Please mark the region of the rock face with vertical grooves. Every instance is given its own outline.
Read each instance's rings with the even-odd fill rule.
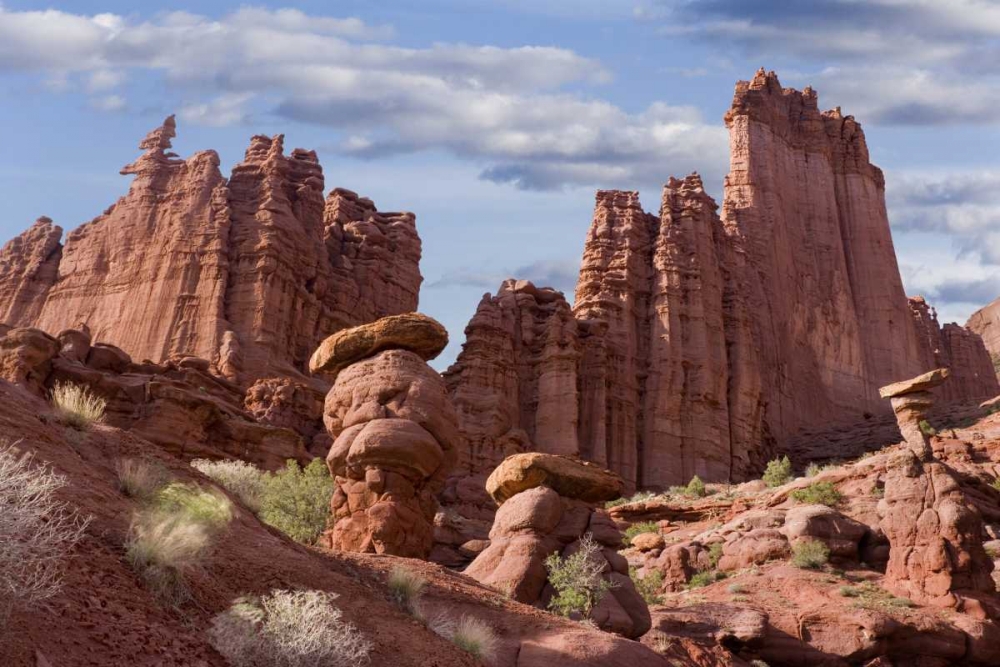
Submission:
[[[819,112],[815,91],[783,89],[774,74],[759,71],[752,81],[738,83],[732,107],[724,118],[730,131],[731,165],[720,215],[697,174],[665,185],[659,217],[644,212],[634,191],[599,191],[587,239],[570,322],[564,310],[529,308],[524,319],[508,281],[494,299],[487,295],[467,331],[468,343],[449,373],[449,388],[456,400],[477,408],[459,410],[463,431],[474,436],[473,459],[496,463],[514,431],[521,449],[580,455],[620,473],[630,487],[657,488],[684,483],[695,474],[710,480],[745,479],[799,432],[865,420],[888,409],[878,397],[878,387],[941,366],[950,367],[955,381],[941,390],[940,401],[977,401],[1000,393],[981,339],[955,324],[942,327],[922,299],[906,300],[886,216],[883,173],[871,163],[861,126],[838,110]],[[548,358],[559,359],[563,380],[558,411],[543,412],[541,392],[531,390]],[[555,321],[563,335],[560,347],[539,346],[537,332],[549,331]],[[541,416],[573,415],[559,422],[539,440],[536,426]]]
[[[44,217],[0,251],[0,323],[56,331],[83,323],[96,338],[116,344],[133,357],[158,362],[185,354],[207,359],[215,371],[245,387],[266,376],[294,377],[317,386],[319,401],[326,385],[300,373],[318,341],[336,330],[417,309],[420,245],[412,213],[380,213],[371,201],[344,189],[334,189],[324,201],[324,175],[314,152],[297,149],[285,156],[282,137],[255,137],[228,181],[220,172],[218,154],[204,150],[183,161],[169,151],[176,129],[172,116],[139,144],[145,153],[121,173],[136,176],[128,193],[100,217],[67,234],[65,245],[60,245],[61,229]]]

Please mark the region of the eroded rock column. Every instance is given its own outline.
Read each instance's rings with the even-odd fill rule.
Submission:
[[[885,580],[886,587],[894,593],[922,604],[953,608],[981,617],[990,614],[989,605],[983,606],[984,594],[995,595],[995,589],[990,573],[994,566],[982,547],[983,524],[979,513],[966,498],[952,470],[934,457],[929,431],[923,416],[934,402],[929,390],[943,383],[948,377],[948,369],[939,369],[910,380],[883,387],[880,391],[881,397],[890,399],[907,446],[890,465],[885,484],[885,494],[878,507],[881,528],[889,540],[890,550]]]
[[[538,453],[523,453],[508,457],[487,479],[487,490],[500,506],[490,533],[491,544],[470,565],[464,573],[480,582],[503,591],[520,602],[545,607],[556,593],[548,581],[545,559],[555,552],[567,558],[581,548],[581,539],[588,533],[601,549],[597,556],[604,565],[604,576],[612,586],[591,611],[590,618],[602,629],[635,639],[649,630],[651,623],[648,607],[635,588],[628,574],[628,562],[616,552],[622,543],[622,535],[608,514],[595,504],[619,496],[625,487],[621,476],[571,457]]]
[[[448,344],[445,327],[429,317],[413,313],[380,319],[374,323],[341,331],[325,340],[310,360],[310,371],[337,375],[334,384],[326,398],[323,422],[334,441],[326,460],[337,485],[331,502],[334,524],[320,540],[331,549],[426,558],[431,550],[437,497],[454,465],[459,441],[456,415],[447,396],[443,378],[425,362],[435,357]]]

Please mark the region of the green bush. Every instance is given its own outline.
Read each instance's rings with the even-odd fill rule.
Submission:
[[[844,597],[857,597],[860,595],[860,591],[854,587],[848,586],[841,586],[838,590],[839,594]]]
[[[303,469],[293,460],[288,460],[285,468],[266,477],[259,516],[266,523],[282,531],[294,540],[311,545],[325,529],[330,512],[330,502],[333,492],[333,480],[323,460],[316,458]]]
[[[696,474],[690,481],[686,488],[685,493],[688,497],[695,498],[705,497],[707,493],[706,487],[703,481]]]
[[[813,477],[820,473],[823,469],[821,466],[815,463],[810,463],[807,467],[805,471],[805,477]]]
[[[155,510],[168,514],[182,515],[196,523],[204,524],[212,528],[224,526],[232,518],[232,505],[225,496],[216,490],[207,490],[192,484],[173,482],[160,489],[154,497]]]
[[[763,480],[769,488],[774,488],[782,485],[793,479],[792,472],[792,466],[788,456],[782,458],[773,460],[768,463],[763,476]]]
[[[629,567],[629,575],[637,591],[648,605],[658,604],[662,604],[662,596],[658,593],[663,584],[664,577],[662,571],[654,569],[647,570],[644,576],[639,575],[637,568]]]
[[[709,561],[712,569],[716,568],[723,554],[724,543],[720,542],[713,542],[709,548]]]
[[[659,533],[659,525],[655,522],[649,521],[630,525],[624,532],[623,537],[623,544],[627,546],[631,545],[631,542],[634,537],[640,534],[647,533]]]
[[[930,423],[926,420],[921,420],[918,425],[922,433],[927,436],[933,436],[937,435],[936,429],[930,425]]]
[[[593,608],[614,585],[603,577],[603,570],[606,563],[600,547],[593,539],[591,534],[587,533],[580,541],[578,550],[565,559],[555,552],[544,561],[549,581],[557,593],[548,604],[549,608],[559,614],[568,617],[578,615],[583,618],[587,618]]]
[[[998,477],[993,480],[991,484],[992,488],[996,489],[996,490],[1000,491],[1000,477]]]
[[[692,575],[687,584],[686,588],[690,590],[710,585],[715,582],[724,577],[714,570],[705,570]]]
[[[816,569],[826,564],[829,559],[830,551],[826,544],[817,540],[800,540],[793,545],[791,563],[797,567],[805,569]]]
[[[804,488],[793,491],[790,495],[792,499],[805,504],[821,504],[832,507],[838,504],[841,500],[842,496],[833,484],[829,482],[817,482]]]
[[[255,513],[259,512],[266,485],[267,474],[248,462],[237,460],[223,460],[215,461],[204,459],[196,459],[191,462],[191,466],[220,485],[238,498],[249,509]]]

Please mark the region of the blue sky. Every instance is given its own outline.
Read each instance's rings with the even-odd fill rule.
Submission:
[[[660,186],[671,176],[700,171],[711,194],[720,200],[728,152],[722,120],[736,80],[749,78],[760,65],[777,71],[784,85],[818,89],[821,108],[840,106],[863,122],[874,161],[886,170],[891,221],[907,290],[927,295],[945,321],[961,321],[1000,292],[1000,0],[817,0],[808,3],[755,0],[443,0],[275,4],[216,2],[100,2],[44,3],[0,0],[0,124],[5,130],[0,158],[0,243],[45,214],[68,230],[96,216],[128,189],[118,170],[136,156],[138,139],[170,113],[178,114],[178,154],[213,148],[221,154],[225,172],[240,159],[251,135],[285,133],[286,145],[317,149],[330,187],[347,187],[372,198],[381,210],[413,210],[424,242],[422,309],[448,325],[454,342],[437,366],[453,359],[479,298],[509,275],[572,291],[596,187],[638,188],[647,211],[658,209]]]

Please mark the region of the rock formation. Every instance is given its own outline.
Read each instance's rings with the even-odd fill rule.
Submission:
[[[45,217],[0,250],[0,323],[55,332],[84,322],[96,339],[113,343],[135,358],[160,362],[182,354],[208,359],[214,371],[246,387],[265,377],[295,377],[323,392],[327,386],[301,375],[308,357],[321,339],[333,331],[417,308],[420,246],[412,213],[379,213],[371,201],[339,188],[323,201],[324,178],[314,152],[297,149],[285,156],[282,137],[254,136],[244,158],[227,182],[220,171],[218,154],[203,150],[184,161],[168,151],[176,129],[172,116],[139,144],[145,153],[121,173],[135,176],[128,193],[99,217],[68,234],[64,246],[59,243],[62,230]]]
[[[324,341],[310,361],[311,370],[340,369],[325,402],[324,423],[334,441],[326,460],[337,485],[331,502],[334,525],[320,540],[332,549],[426,558],[431,550],[437,497],[454,465],[460,441],[454,414],[441,377],[424,360],[436,356],[447,343],[445,328],[427,316],[413,314],[402,317],[388,318],[343,331]]]
[[[952,324],[942,328],[922,299],[906,300],[885,213],[883,173],[869,162],[863,131],[853,118],[838,111],[819,112],[815,91],[782,89],[775,75],[761,70],[751,82],[739,82],[726,122],[730,131],[731,166],[720,216],[697,175],[667,182],[658,217],[644,212],[635,192],[599,191],[585,247],[573,310],[558,293],[521,282],[505,281],[496,297],[485,296],[467,329],[467,344],[446,376],[472,449],[462,468],[476,473],[514,450],[575,454],[620,473],[630,488],[661,488],[687,482],[694,474],[709,480],[741,479],[757,472],[768,458],[802,432],[856,423],[887,412],[876,391],[880,385],[939,366],[949,366],[957,381],[943,391],[941,401],[978,401],[1000,393],[983,344],[975,334]]]
[[[1000,358],[1000,297],[974,313],[964,326],[980,336],[991,358]]]
[[[983,548],[983,524],[980,514],[965,496],[954,472],[934,457],[926,415],[934,400],[929,390],[943,383],[949,374],[940,369],[910,380],[883,387],[880,394],[890,399],[906,444],[890,468],[886,477],[884,498],[879,503],[880,525],[888,539],[890,548],[885,580],[889,589],[920,604],[957,608],[982,618],[992,610],[988,604],[984,609],[981,598],[995,595],[996,587],[990,575],[994,565]]]
[[[187,458],[240,458],[267,469],[277,469],[288,459],[303,461],[309,458],[299,433],[276,424],[258,423],[243,407],[243,392],[239,387],[210,373],[208,361],[194,357],[177,357],[162,364],[134,363],[124,351],[112,345],[93,341],[87,328],[64,330],[54,337],[36,329],[0,328],[0,379],[20,386],[38,395],[46,396],[57,383],[71,383],[85,387],[108,403],[103,421],[110,425],[126,429],[175,455]]]
[[[592,609],[589,618],[603,629],[631,638],[642,636],[650,627],[649,610],[628,575],[628,563],[616,552],[622,542],[622,535],[605,511],[595,508],[594,503],[616,497],[624,486],[622,480],[612,473],[569,457],[532,453],[514,455],[505,460],[489,477],[486,488],[499,506],[490,535],[491,544],[465,569],[465,574],[485,584],[503,591],[520,602],[545,606],[555,593],[548,581],[545,559],[556,552],[567,558],[581,548],[581,541],[591,539],[600,545],[600,552],[592,555],[604,564],[604,576],[612,586]]]

